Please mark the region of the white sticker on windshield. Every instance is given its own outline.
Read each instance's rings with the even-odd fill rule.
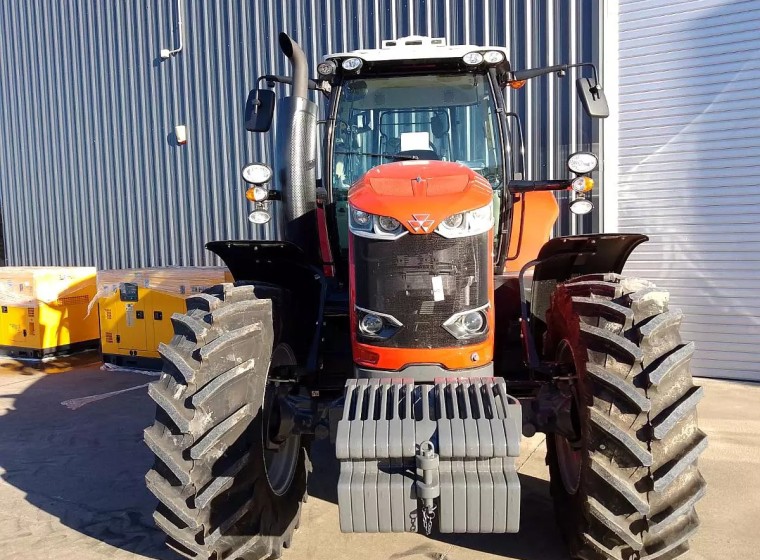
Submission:
[[[440,276],[432,276],[433,297],[434,301],[438,302],[444,300],[444,293],[442,277]]]
[[[401,133],[400,138],[400,151],[415,150],[430,150],[430,137],[428,132],[407,132],[405,133]]]

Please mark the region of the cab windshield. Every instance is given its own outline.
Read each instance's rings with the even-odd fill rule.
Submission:
[[[344,81],[338,101],[330,169],[334,201],[345,200],[348,188],[370,169],[380,164],[407,159],[428,159],[460,162],[487,178],[494,189],[504,182],[501,148],[494,101],[487,77],[481,74],[439,75],[363,78]]]

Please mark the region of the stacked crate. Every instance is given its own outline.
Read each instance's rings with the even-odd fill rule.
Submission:
[[[104,361],[117,366],[144,369],[161,370],[161,361],[157,348],[161,342],[168,343],[173,335],[171,320],[172,313],[186,313],[186,299],[214,285],[231,280],[228,270],[222,267],[172,267],[164,268],[125,269],[101,271],[97,276],[101,345]]]
[[[99,337],[98,320],[96,313],[89,313],[89,307],[96,293],[96,269],[88,267],[1,267],[0,272],[0,354],[17,358],[40,359],[49,356],[65,354],[97,347]]]

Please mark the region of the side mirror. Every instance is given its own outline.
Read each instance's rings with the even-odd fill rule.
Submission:
[[[605,118],[609,116],[609,108],[602,86],[594,82],[589,78],[579,78],[576,82],[578,94],[586,113],[593,118]]]
[[[245,115],[245,129],[251,132],[265,132],[269,130],[272,124],[275,106],[275,91],[267,89],[255,89],[250,91],[246,102]]]

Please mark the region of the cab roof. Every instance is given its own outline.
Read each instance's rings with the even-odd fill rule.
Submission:
[[[335,53],[324,56],[324,60],[339,59],[357,57],[366,62],[377,62],[403,60],[461,59],[465,54],[475,51],[483,53],[489,51],[501,51],[505,56],[505,60],[509,60],[507,48],[503,47],[468,45],[449,46],[445,38],[435,38],[413,35],[391,40],[384,40],[380,49],[363,49],[340,53]]]

